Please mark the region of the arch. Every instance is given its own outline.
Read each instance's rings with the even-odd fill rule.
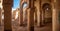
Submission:
[[[52,11],[51,7],[52,7],[50,3],[44,3],[42,6],[42,19],[44,20],[43,23],[45,24],[47,22],[52,22]]]
[[[28,1],[27,3],[28,0],[21,0],[20,3],[20,9],[21,11],[20,12],[21,16],[20,14],[21,18],[20,16],[21,20],[20,18],[21,22],[19,23],[24,24],[25,24],[24,20],[25,21],[24,17],[27,15],[24,15],[24,11],[26,10],[22,10],[26,7],[29,7],[27,6],[24,7],[25,3],[26,4],[28,5]],[[27,12],[26,11],[26,13],[27,13]]]
[[[28,6],[27,2],[24,2],[22,5],[23,9],[24,8]]]
[[[45,3],[42,5],[42,9],[45,10],[50,10],[51,9],[51,5],[49,3]]]

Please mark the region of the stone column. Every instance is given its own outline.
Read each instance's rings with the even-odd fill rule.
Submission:
[[[35,10],[34,14],[34,18],[36,24],[37,22],[37,10]]]
[[[34,15],[34,22],[36,26],[37,24],[37,10],[35,10]]]
[[[34,31],[34,0],[29,0],[29,5],[28,16],[28,31]]]
[[[28,25],[26,24],[27,22],[27,8],[24,12],[24,16],[23,14],[24,18],[24,25]]]
[[[18,13],[19,23],[20,26],[20,10]]]
[[[27,7],[25,8],[23,8],[23,24],[24,26],[28,24],[26,24],[27,20]]]
[[[10,0],[3,0],[3,4],[4,14],[4,31],[12,31],[12,23],[11,25],[12,17],[12,8],[13,0],[8,1]]]
[[[40,27],[42,18],[40,14],[40,11],[37,11],[37,26]]]
[[[41,17],[42,16],[41,26],[46,25],[44,24],[45,22],[45,11],[43,9],[42,13]]]
[[[42,14],[41,2],[42,0],[39,1],[40,5],[40,27],[42,24],[42,16],[43,12]]]
[[[0,25],[1,27],[2,16],[2,11],[0,7]]]
[[[20,6],[20,26],[24,25],[23,24],[23,8],[21,4]]]
[[[59,6],[60,6],[58,2],[58,0],[54,0],[53,4],[52,5],[52,10],[53,8],[52,14],[53,12],[52,17],[52,31],[59,31],[59,24],[60,26],[59,22],[58,17]]]
[[[40,17],[41,19],[40,15],[41,13],[40,12],[41,8],[40,5],[41,7],[40,3],[41,5],[40,0],[38,0],[36,4],[36,9],[37,7],[36,11],[37,9],[37,26],[40,27]],[[38,3],[38,7],[37,5]]]

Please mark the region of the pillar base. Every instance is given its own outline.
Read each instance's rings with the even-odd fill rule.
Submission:
[[[6,31],[13,31],[11,30],[3,30]]]

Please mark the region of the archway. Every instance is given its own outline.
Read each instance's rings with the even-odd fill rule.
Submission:
[[[25,2],[22,4],[24,9],[25,8],[27,7],[27,2]]]
[[[26,26],[27,24],[27,9],[28,5],[27,2],[25,2],[22,4],[23,10],[23,25]]]
[[[49,28],[50,26],[52,31],[52,9],[50,8],[52,8],[51,4],[47,3],[44,3],[42,7],[42,22],[44,25],[48,25],[49,23]]]

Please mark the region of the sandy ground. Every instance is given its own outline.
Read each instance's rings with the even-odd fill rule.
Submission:
[[[28,30],[27,26],[21,26],[20,28],[18,21],[14,21],[13,23],[12,21],[12,30],[15,31],[27,31]],[[36,26],[34,27],[34,31],[52,31],[51,23],[47,24],[46,25],[42,27],[38,27]],[[0,27],[0,31],[4,31],[4,24],[2,22],[2,25]]]

